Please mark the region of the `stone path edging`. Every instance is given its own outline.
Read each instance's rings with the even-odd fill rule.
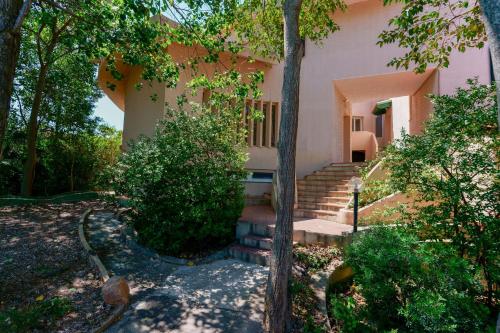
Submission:
[[[105,283],[109,279],[109,275],[108,271],[96,253],[91,247],[85,237],[84,226],[87,220],[92,211],[91,207],[84,212],[80,218],[79,222],[78,231],[80,240],[85,250],[91,259],[97,267],[99,271],[101,276],[101,280]],[[117,321],[123,314],[127,308],[129,304],[119,304],[113,312],[99,327],[95,329],[92,333],[102,333]]]
[[[92,210],[91,207],[84,212],[80,218],[79,223],[78,231],[80,240],[83,246],[90,258],[98,268],[101,276],[101,281],[106,282],[109,278],[109,273],[96,253],[90,246],[85,237],[84,226]]]
[[[88,192],[83,192],[69,193],[51,196],[45,197],[30,197],[12,196],[0,197],[0,207],[5,206],[30,205],[43,204],[54,204],[70,202],[75,202],[89,200],[94,200],[98,198],[100,194],[97,192],[90,191]]]

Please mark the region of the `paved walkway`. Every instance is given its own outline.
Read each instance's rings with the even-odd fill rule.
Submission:
[[[122,319],[111,328],[108,332],[261,332],[264,303],[263,294],[268,268],[231,259],[224,259],[197,266],[180,266],[168,263],[150,251],[143,248],[125,245],[120,234],[121,222],[115,219],[112,214],[102,212],[91,215],[88,225],[89,241],[112,274],[125,276],[131,285],[132,303]]]
[[[312,233],[339,236],[352,232],[353,227],[350,225],[343,224],[327,220],[310,218],[294,218],[294,231],[304,231]],[[256,224],[268,225],[270,228],[274,228],[276,221],[276,215],[272,207],[263,205],[259,206],[249,206],[244,208],[241,218],[238,220],[241,222],[248,222]]]

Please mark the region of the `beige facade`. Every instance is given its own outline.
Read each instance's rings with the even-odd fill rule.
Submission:
[[[362,151],[365,158],[370,159],[391,140],[399,137],[402,129],[412,134],[422,131],[422,124],[432,111],[432,106],[426,94],[450,94],[459,86],[463,86],[468,78],[478,77],[481,83],[490,83],[488,49],[469,50],[465,53],[452,53],[450,61],[450,67],[446,69],[429,68],[425,73],[418,75],[409,71],[397,70],[386,65],[390,59],[404,52],[396,45],[380,47],[376,45],[378,34],[386,28],[388,20],[397,15],[400,10],[398,5],[384,7],[379,0],[349,1],[347,12],[335,14],[335,19],[342,29],[317,45],[307,40],[301,71],[300,105],[297,147],[297,179],[334,162],[351,162],[354,151],[358,158]],[[176,97],[186,89],[185,84],[189,79],[184,73],[176,89],[170,89],[157,82],[149,87],[146,83],[140,91],[135,88],[140,72],[139,68],[125,69],[126,77],[119,82],[114,82],[104,70],[100,71],[99,79],[101,86],[112,100],[125,112],[124,131],[124,144],[142,134],[149,135],[153,133],[156,122],[162,117],[164,103],[175,104]],[[280,103],[283,72],[283,64],[260,61],[249,64],[243,56],[239,65],[242,72],[260,69],[264,71],[263,95],[260,101],[255,101],[262,109]],[[261,124],[255,130],[260,132],[257,141],[249,140],[247,169],[261,174],[270,173],[276,169],[277,151],[262,134],[265,126]],[[265,178],[248,180],[247,185],[247,194],[258,195],[271,192],[272,184]],[[372,113],[375,104],[383,100],[392,100],[392,107],[378,120]],[[172,45],[167,51],[176,59],[182,60],[194,50]],[[107,88],[106,82],[112,82],[117,85],[114,91]],[[382,128],[382,133],[377,133],[377,120]],[[202,95],[198,94],[193,100],[201,102]],[[206,65],[207,73],[213,72],[214,68]],[[154,103],[150,97],[154,93],[158,98]]]

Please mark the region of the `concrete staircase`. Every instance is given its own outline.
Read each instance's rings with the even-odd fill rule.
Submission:
[[[241,260],[247,262],[258,264],[264,266],[269,266],[271,243],[272,245],[272,229],[267,225],[256,224],[247,222],[239,222],[237,228],[237,238],[239,238],[239,243],[228,248],[228,253],[230,256]]]
[[[365,164],[361,163],[335,163],[329,165],[318,171],[317,171],[301,180],[297,180],[297,186],[298,206],[295,210],[294,215],[297,218],[309,218],[336,221],[338,212],[342,208],[346,206],[350,198],[348,187],[349,180],[354,176],[359,177],[359,169]]]
[[[294,243],[307,244],[315,244],[344,246],[350,238],[352,227],[344,224],[336,223],[337,212],[348,204],[350,197],[348,190],[348,183],[351,178],[359,175],[359,168],[364,165],[360,163],[341,163],[330,165],[307,176],[302,180],[297,180],[298,206],[294,213],[295,218],[293,238]],[[270,206],[245,207],[249,214],[245,214],[238,222],[236,231],[238,243],[228,248],[228,254],[232,257],[251,263],[268,266],[270,261],[270,251],[274,232],[275,214]]]

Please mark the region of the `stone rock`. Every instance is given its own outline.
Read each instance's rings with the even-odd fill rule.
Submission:
[[[127,282],[124,277],[118,276],[114,276],[109,279],[102,287],[102,293],[104,301],[107,304],[113,305],[126,304],[130,301],[130,290]]]

